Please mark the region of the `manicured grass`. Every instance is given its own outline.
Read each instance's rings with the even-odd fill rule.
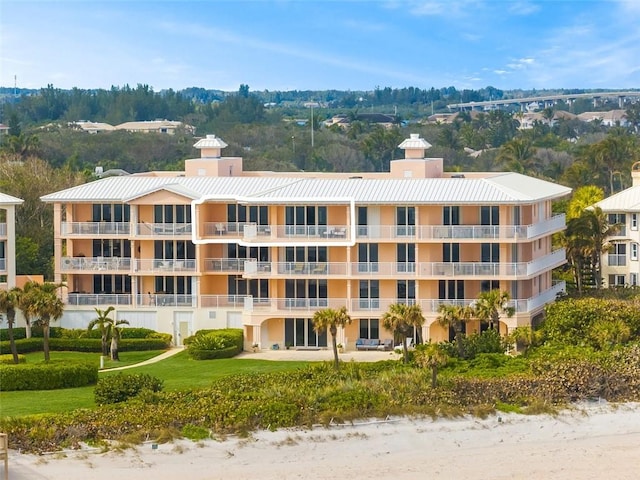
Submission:
[[[154,364],[126,370],[122,373],[146,373],[164,380],[164,390],[176,390],[208,386],[213,380],[223,376],[249,372],[266,372],[292,370],[309,364],[309,362],[284,361],[280,362],[248,359],[223,359],[203,361],[196,361],[189,358],[185,351]],[[0,393],[0,417],[29,415],[33,414],[66,412],[78,408],[94,408],[93,387],[46,391],[20,391]],[[99,355],[70,352],[51,352],[51,359],[81,359],[83,355],[94,356],[98,362]],[[38,361],[42,358],[42,352],[27,355],[27,362]],[[129,354],[146,354],[150,352],[121,352],[121,358],[129,362]],[[115,375],[120,371],[103,371],[100,375]]]
[[[105,356],[104,363],[104,368],[120,367],[137,363],[147,360],[163,353],[161,350],[154,350],[150,351],[141,351],[119,352],[120,362],[113,362]],[[96,366],[100,364],[100,354],[95,353],[53,351],[49,353],[52,360],[77,361],[84,361],[95,362]],[[44,357],[42,352],[31,352],[33,353],[24,354],[29,364],[44,362]]]

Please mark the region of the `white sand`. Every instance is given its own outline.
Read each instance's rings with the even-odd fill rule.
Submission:
[[[276,432],[257,432],[247,439],[230,437],[223,441],[190,442],[184,440],[159,446],[155,451],[150,443],[121,453],[113,451],[106,453],[79,452],[41,456],[23,455],[13,452],[10,458],[10,480],[128,480],[301,479],[326,479],[345,478],[351,480],[377,478],[410,479],[567,479],[640,479],[640,403],[617,405],[583,405],[555,416],[496,415],[483,420],[469,417],[454,420],[406,419],[344,427],[316,428],[310,431],[284,430]]]

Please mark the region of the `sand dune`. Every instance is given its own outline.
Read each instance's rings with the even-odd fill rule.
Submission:
[[[311,430],[283,430],[275,432],[257,432],[245,439],[233,437],[196,443],[184,440],[158,445],[147,444],[122,452],[70,452],[40,456],[26,455],[12,452],[10,463],[10,480],[138,480],[291,479],[328,479],[343,478],[351,480],[378,478],[409,479],[556,479],[640,479],[640,403],[616,405],[593,404],[577,406],[556,416],[532,416],[501,414],[482,419],[470,417],[438,420],[401,418],[384,422],[372,421],[350,426],[317,427]]]

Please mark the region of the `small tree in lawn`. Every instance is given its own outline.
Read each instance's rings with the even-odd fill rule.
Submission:
[[[33,318],[37,318],[37,323],[43,328],[43,342],[44,358],[47,363],[50,359],[49,345],[50,329],[50,322],[58,319],[62,316],[64,308],[64,304],[57,295],[57,291],[62,285],[50,283],[39,284],[35,282],[28,282],[25,286],[23,294],[21,297],[21,308],[26,316]]]
[[[96,307],[95,309],[97,317],[88,324],[87,330],[90,331],[96,328],[100,331],[101,337],[102,356],[109,356],[109,328],[111,320],[108,315],[114,310],[114,306],[109,306],[106,310],[102,310]]]
[[[339,361],[336,336],[338,326],[345,328],[344,327],[352,322],[352,318],[348,315],[346,307],[343,307],[338,310],[327,308],[319,310],[314,313],[313,320],[314,330],[318,333],[328,330],[331,335],[332,346],[334,357],[334,365],[337,370],[339,367]]]
[[[437,379],[438,369],[446,364],[449,358],[442,348],[441,345],[433,343],[429,343],[424,345],[423,345],[416,349],[415,357],[415,361],[418,366],[431,369],[431,385],[433,389],[437,386]]]
[[[383,327],[399,336],[402,342],[403,348],[403,362],[408,364],[408,350],[406,341],[408,336],[413,334],[414,329],[422,327],[425,321],[420,305],[415,304],[409,305],[402,303],[395,303],[390,305],[388,311],[384,313],[382,319]]]
[[[0,291],[0,312],[6,313],[7,319],[7,327],[11,353],[15,364],[19,364],[19,359],[16,346],[13,329],[15,324],[16,310],[19,304],[19,300],[21,293],[21,289],[14,287],[13,289]]]
[[[119,361],[118,344],[121,337],[121,333],[122,329],[121,325],[129,325],[129,322],[126,320],[116,320],[109,318],[107,320],[108,335],[111,337],[110,352],[110,359],[113,361]]]

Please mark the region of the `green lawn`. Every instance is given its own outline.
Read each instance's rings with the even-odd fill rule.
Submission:
[[[154,364],[126,370],[122,373],[146,373],[164,380],[164,390],[175,390],[208,386],[214,379],[227,375],[249,372],[262,372],[292,370],[309,364],[306,362],[273,361],[242,359],[224,359],[204,361],[196,361],[189,358],[185,351]],[[81,388],[45,391],[20,391],[0,393],[0,417],[63,412],[79,408],[94,408],[93,387],[83,387]],[[99,355],[73,352],[51,352],[51,359],[79,359],[94,358],[99,362]],[[132,358],[140,354],[136,362],[149,358],[149,352],[121,352],[122,363],[133,363]],[[41,361],[43,353],[26,354],[28,362]],[[113,375],[120,372],[103,371],[100,375]]]
[[[104,360],[104,367],[108,368],[124,366],[141,362],[150,359],[164,352],[160,350],[155,350],[151,351],[144,351],[122,352],[119,353],[120,362],[113,362],[106,356]],[[96,366],[100,364],[100,353],[67,352],[53,351],[50,354],[52,360],[79,361],[84,361],[95,362]],[[31,364],[44,362],[44,356],[42,352],[31,352],[23,355],[27,358],[27,363]]]

